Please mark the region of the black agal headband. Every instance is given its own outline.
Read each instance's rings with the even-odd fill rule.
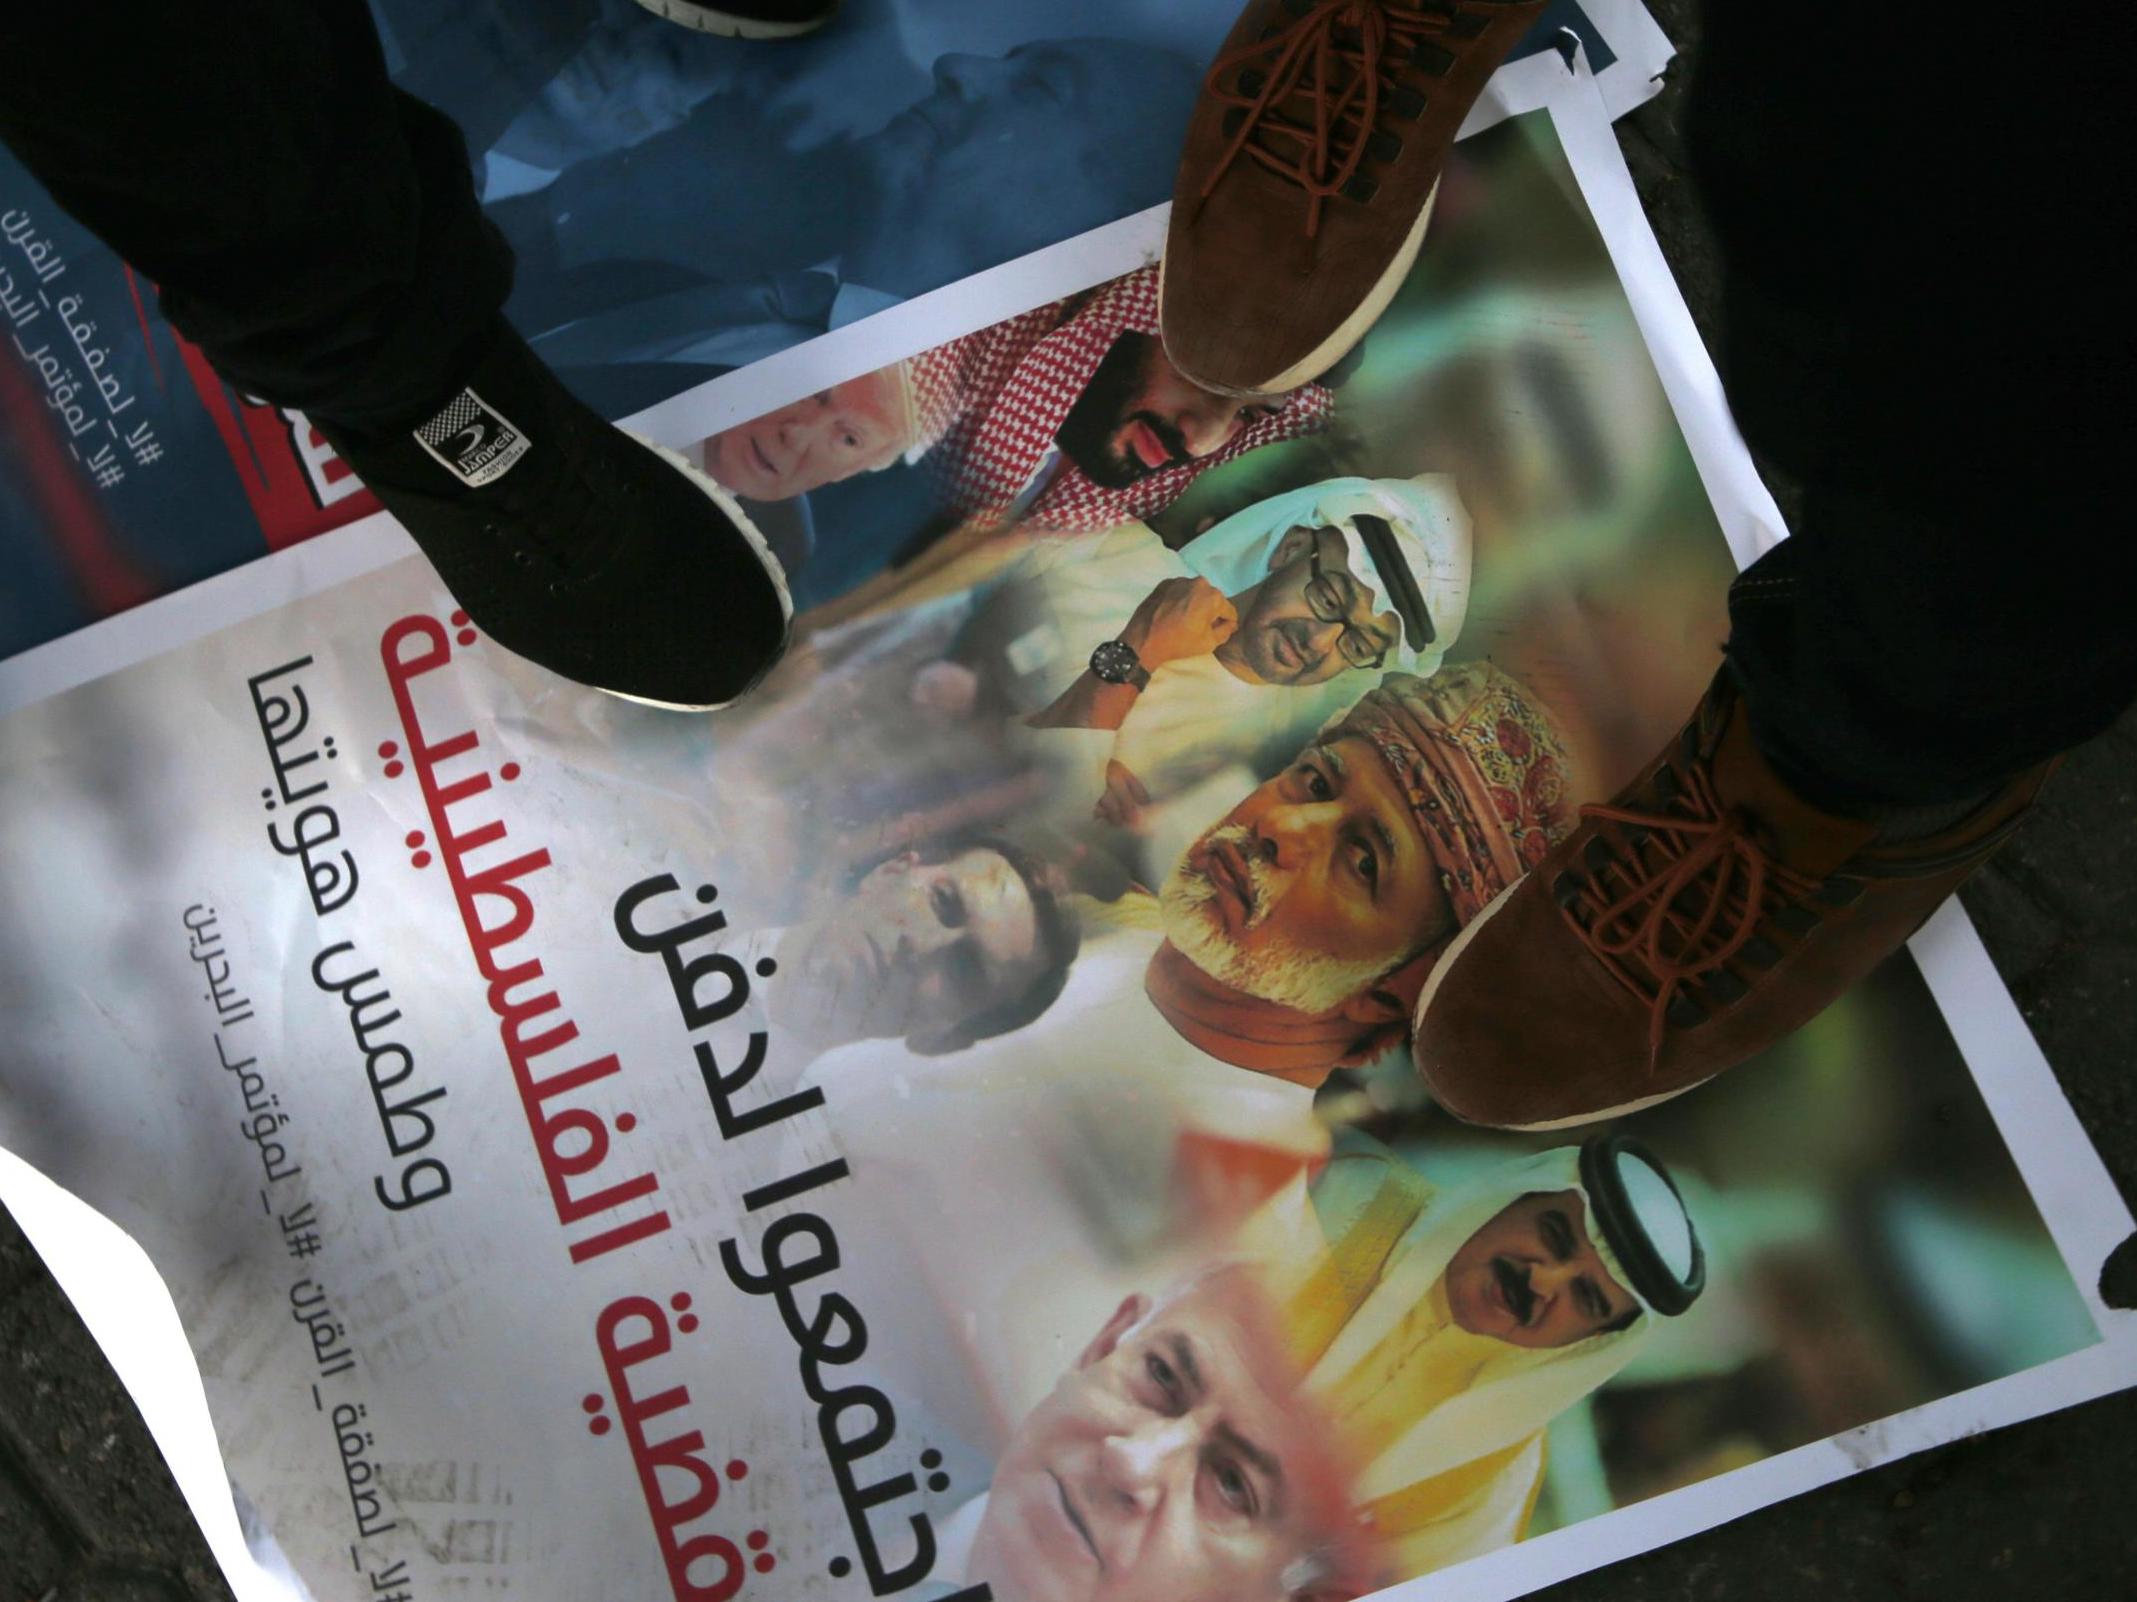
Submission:
[[[1401,548],[1401,542],[1387,520],[1375,514],[1360,512],[1350,517],[1402,623],[1408,647],[1413,653],[1422,653],[1437,636],[1418,582]]]
[[[1619,1135],[1598,1135],[1582,1144],[1578,1168],[1593,1216],[1630,1282],[1629,1286],[1657,1315],[1676,1316],[1687,1310],[1699,1296],[1707,1280],[1704,1251],[1678,1189],[1661,1162],[1637,1142]]]

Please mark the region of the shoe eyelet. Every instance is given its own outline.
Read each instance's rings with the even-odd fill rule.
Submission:
[[[1791,904],[1780,908],[1774,915],[1772,921],[1777,927],[1798,938],[1809,935],[1818,928],[1820,921],[1816,913],[1801,905]]]
[[[1238,83],[1240,92],[1247,95],[1259,95],[1267,81],[1266,74],[1259,70],[1249,69],[1241,74]]]
[[[1748,993],[1748,987],[1742,979],[1726,969],[1718,969],[1706,977],[1701,986],[1703,999],[1708,1005],[1716,1007],[1727,1006]]]
[[[1375,159],[1385,162],[1394,160],[1402,153],[1403,143],[1399,137],[1383,130],[1376,130],[1367,142],[1367,152]]]
[[[1822,882],[1814,892],[1818,899],[1829,905],[1839,907],[1849,905],[1860,897],[1865,887],[1862,880],[1837,875]]]
[[[1413,48],[1410,58],[1410,62],[1433,76],[1443,76],[1452,66],[1457,58],[1452,53],[1428,39],[1420,39]]]
[[[1598,874],[1618,867],[1618,861],[1608,842],[1599,835],[1590,838],[1583,849],[1583,860],[1591,872]]]
[[[1710,1015],[1707,1010],[1686,991],[1679,991],[1670,1002],[1665,1014],[1666,1021],[1674,1027],[1689,1029],[1704,1023]]]
[[[1359,174],[1350,179],[1343,187],[1342,194],[1350,200],[1363,203],[1371,201],[1377,192],[1378,182],[1370,176]]]
[[[1421,116],[1427,105],[1426,96],[1405,84],[1396,88],[1389,96],[1387,102],[1389,109],[1397,115],[1413,121]]]
[[[1753,935],[1739,950],[1738,955],[1746,962],[1760,969],[1769,969],[1778,964],[1782,956],[1781,950],[1762,936]]]
[[[1552,885],[1552,893],[1555,900],[1563,907],[1570,909],[1583,899],[1588,888],[1587,881],[1577,873],[1569,871],[1557,876]]]

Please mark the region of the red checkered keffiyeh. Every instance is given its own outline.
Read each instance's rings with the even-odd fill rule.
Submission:
[[[920,354],[907,364],[918,434],[954,510],[972,519],[999,516],[1015,506],[1045,462],[1061,424],[1121,333],[1158,334],[1158,267],[1154,264],[1105,285],[1086,298],[1052,303]],[[1250,425],[1224,447],[1204,458],[1162,470],[1123,490],[1104,489],[1067,461],[1022,516],[1026,526],[1055,531],[1096,530],[1143,518],[1172,502],[1199,473],[1264,446],[1324,428],[1334,400],[1330,390],[1313,383],[1289,394],[1281,411]]]

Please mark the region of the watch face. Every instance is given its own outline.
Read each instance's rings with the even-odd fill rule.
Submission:
[[[1141,663],[1133,648],[1120,640],[1111,640],[1101,644],[1094,650],[1090,659],[1090,670],[1100,679],[1106,682],[1120,684],[1132,682],[1141,672]]]

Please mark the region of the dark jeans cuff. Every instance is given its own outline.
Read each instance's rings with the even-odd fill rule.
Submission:
[[[1848,613],[1818,590],[1837,576],[1827,550],[1798,535],[1747,567],[1730,589],[1727,668],[1743,698],[1755,743],[1776,772],[1808,801],[1842,814],[1941,805],[1978,796],[2106,728],[2130,701],[2130,652],[2104,640],[2072,641],[2074,652],[2013,638],[1988,647],[1942,614],[1932,598],[1895,594],[1852,598]],[[1876,630],[1861,619],[1883,616],[1889,626]],[[1921,693],[1925,682],[1943,686],[1940,696]],[[1896,653],[1912,653],[1903,671]]]
[[[414,187],[412,221],[394,246],[345,234],[317,241],[317,259],[285,262],[286,284],[311,283],[312,294],[263,314],[257,302],[226,312],[200,295],[167,294],[164,307],[174,323],[198,343],[218,372],[240,390],[354,433],[372,435],[407,431],[445,405],[494,339],[512,279],[512,252],[480,209],[464,140],[453,121],[424,103],[396,92],[394,110],[407,150],[399,181]]]

